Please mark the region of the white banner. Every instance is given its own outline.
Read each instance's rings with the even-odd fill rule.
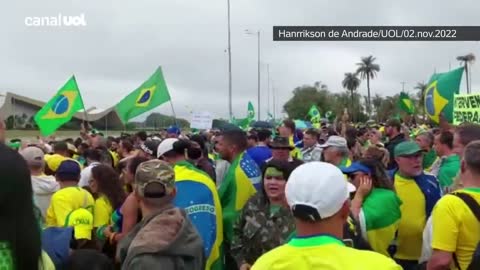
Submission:
[[[191,123],[190,127],[192,128],[199,129],[211,129],[212,127],[213,117],[211,113],[209,112],[192,112]]]

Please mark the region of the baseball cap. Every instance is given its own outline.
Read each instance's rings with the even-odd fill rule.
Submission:
[[[57,154],[52,154],[54,155],[45,155],[44,158],[47,165],[53,172],[56,172],[63,161],[67,160],[67,158],[61,155]]]
[[[77,161],[72,160],[68,159],[69,160],[65,160],[61,163],[56,171],[55,175],[60,178],[62,179],[66,179],[71,180],[79,179],[81,171],[80,165],[79,165]]]
[[[299,218],[303,220],[318,221],[332,216],[338,212],[349,197],[349,189],[348,184],[340,170],[335,166],[331,164],[323,162],[311,162],[298,166],[291,174],[286,185],[286,199],[295,217]]]
[[[321,148],[336,147],[343,148],[347,148],[347,143],[346,139],[340,136],[332,135],[334,136],[330,136],[327,140],[326,143],[320,146]]]
[[[153,140],[149,140],[144,142],[139,145],[139,149],[148,154],[152,156],[157,157],[157,150],[160,143],[159,141]]]
[[[410,141],[405,141],[407,142],[403,142],[397,145],[394,150],[394,156],[396,157],[407,156],[411,156],[416,154],[420,152],[422,152],[422,150],[416,142]]]
[[[294,148],[294,146],[290,145],[289,140],[289,139],[285,137],[278,136],[274,138],[273,141],[268,144],[268,147],[272,149],[286,149],[293,150]]]
[[[173,150],[173,144],[179,140],[175,138],[168,138],[164,140],[158,145],[157,152],[157,156],[158,158],[170,151]]]
[[[170,126],[167,130],[167,133],[170,134],[178,134],[176,135],[180,134],[180,129],[178,127],[174,126]]]
[[[342,172],[343,173],[348,175],[353,173],[360,172],[367,174],[369,174],[371,173],[371,169],[367,166],[366,166],[359,162],[353,162],[350,166],[346,167],[341,167],[340,169]]]
[[[43,152],[40,148],[32,146],[23,149],[19,152],[28,164],[32,166],[43,166],[45,163],[44,156],[45,156]]]
[[[72,152],[73,154],[77,154],[77,149],[73,144],[67,143],[67,147],[68,151]]]
[[[80,208],[73,211],[67,216],[65,224],[66,227],[73,227],[74,231],[74,239],[86,239],[91,240],[92,236],[93,224],[93,216],[91,212],[84,208]]]
[[[141,163],[138,167],[135,174],[135,184],[138,195],[142,197],[149,198],[161,198],[165,196],[173,194],[175,189],[175,175],[173,170],[171,166],[167,163],[163,161],[159,160],[152,160]],[[159,184],[164,188],[161,190],[155,184]]]

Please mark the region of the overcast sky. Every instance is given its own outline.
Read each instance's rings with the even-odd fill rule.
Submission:
[[[86,107],[106,108],[113,105],[148,78],[158,66],[162,66],[177,115],[189,119],[189,111],[211,111],[216,117],[228,117],[227,0],[221,0],[138,0],[132,1],[108,0],[96,1],[90,0],[18,1],[0,3],[0,33],[3,38],[0,44],[0,93],[9,91],[46,101],[74,73],[77,78]],[[292,91],[296,86],[322,81],[334,92],[344,91],[341,86],[344,73],[354,71],[360,57],[373,54],[381,68],[378,78],[371,83],[372,92],[390,95],[400,92],[402,81],[406,82],[405,89],[411,91],[418,81],[427,81],[435,68],[439,73],[458,66],[456,56],[472,52],[480,58],[480,42],[272,42],[272,27],[276,25],[480,25],[480,2],[473,0],[441,1],[381,1],[255,0],[231,0],[231,22],[233,81],[233,106],[235,116],[244,117],[249,99],[257,106],[257,38],[245,34],[245,29],[261,32],[262,116],[266,117],[267,103],[267,63],[270,68],[270,78],[277,94],[277,114],[281,112],[282,106],[292,95]],[[87,27],[27,27],[24,19],[28,16],[55,16],[59,13],[66,15],[85,15]],[[480,89],[480,63],[475,63],[472,72],[473,91]],[[170,114],[171,110],[167,103],[154,110]],[[359,90],[366,95],[366,84],[362,84]]]

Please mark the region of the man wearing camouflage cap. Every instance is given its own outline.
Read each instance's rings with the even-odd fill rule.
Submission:
[[[161,265],[162,269],[174,269],[181,264],[184,269],[200,270],[205,268],[205,262],[203,248],[203,243],[198,233],[186,215],[184,210],[174,207],[173,202],[176,194],[174,170],[166,163],[159,160],[150,160],[139,165],[135,174],[134,187],[135,196],[137,197],[142,214],[144,218],[119,244],[117,254],[122,264],[122,269],[155,269]]]

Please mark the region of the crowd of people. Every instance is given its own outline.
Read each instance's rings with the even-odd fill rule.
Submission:
[[[439,127],[406,124],[396,118],[383,123],[351,124],[345,115],[339,123],[322,123],[319,128],[297,129],[294,122],[287,119],[276,129],[224,130],[209,130],[195,133],[182,131],[175,126],[149,134],[145,131],[113,137],[82,127],[78,138],[57,139],[53,138],[32,141],[6,140],[4,123],[0,120],[0,214],[2,218],[0,233],[0,269],[16,270],[45,269],[145,269],[238,270],[366,269],[405,270],[480,269],[480,125],[466,123],[458,126]]]

